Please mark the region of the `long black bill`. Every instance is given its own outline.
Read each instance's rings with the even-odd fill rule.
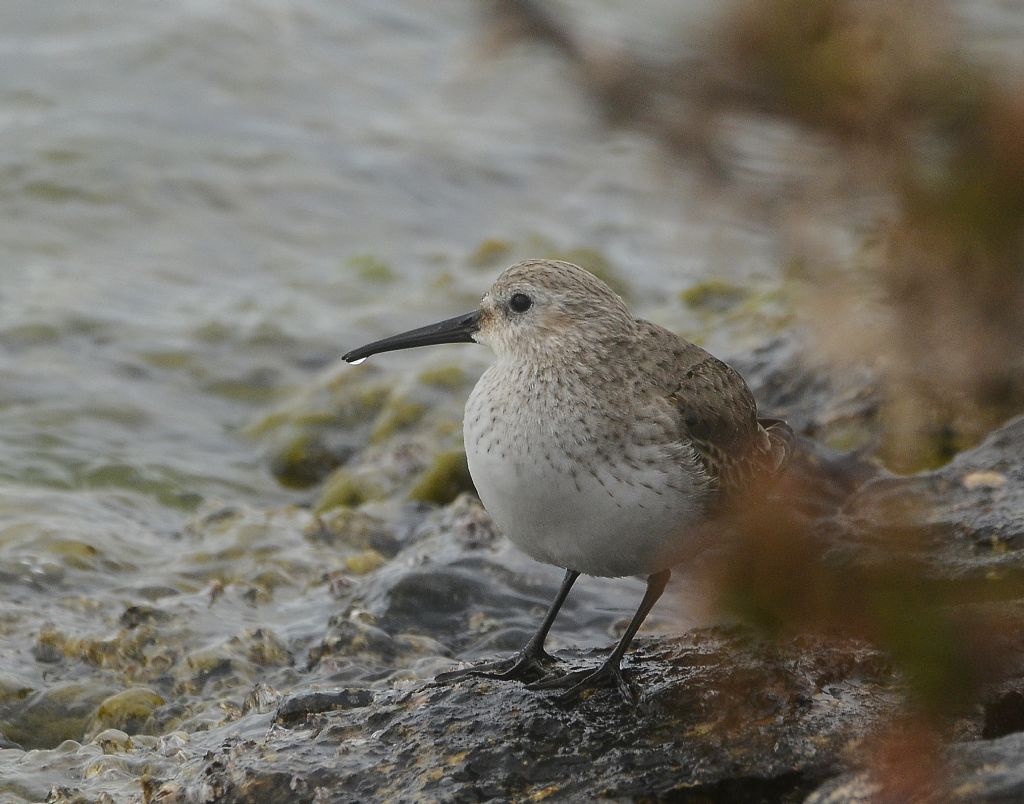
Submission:
[[[473,342],[473,334],[479,330],[480,312],[476,311],[458,316],[440,322],[415,329],[370,343],[346,353],[342,358],[349,363],[359,362],[374,354],[416,347],[446,343]]]

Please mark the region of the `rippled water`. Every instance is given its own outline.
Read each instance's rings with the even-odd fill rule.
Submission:
[[[0,731],[26,748],[54,749],[68,738],[84,743],[105,726],[98,703],[121,691],[145,687],[164,703],[139,703],[141,729],[159,735],[116,768],[104,769],[101,748],[68,743],[53,752],[0,751],[0,793],[33,800],[57,783],[76,788],[88,766],[91,789],[135,797],[144,765],[183,761],[202,745],[201,730],[233,719],[257,680],[283,690],[312,681],[385,682],[395,670],[357,659],[307,668],[309,651],[332,632],[331,615],[394,614],[391,593],[444,530],[443,516],[396,504],[374,512],[395,532],[410,535],[394,567],[366,567],[366,549],[319,538],[308,492],[283,489],[268,469],[268,444],[251,426],[336,371],[339,353],[361,341],[468,309],[504,262],[530,253],[580,250],[609,264],[641,311],[677,326],[700,326],[678,301],[678,292],[711,274],[770,287],[777,279],[774,240],[682,173],[663,171],[652,147],[637,136],[600,129],[558,59],[525,44],[491,55],[471,3],[191,0],[175,3],[8,0],[0,33],[0,580]],[[601,642],[632,605],[640,587],[630,581],[594,583],[566,613],[576,639]],[[511,568],[506,584],[524,607],[544,604],[559,576],[496,545],[485,566]],[[403,646],[412,675],[438,670],[444,653],[474,645],[447,637],[444,623],[418,629],[425,642]],[[414,367],[464,360],[471,375],[486,356],[454,346],[443,354],[393,355],[377,369],[397,382]],[[610,30],[621,10],[602,4],[591,23]],[[525,624],[517,620],[513,631],[476,648],[514,644]],[[252,714],[235,729],[263,729],[266,718]],[[474,560],[456,551],[445,562],[472,569]]]

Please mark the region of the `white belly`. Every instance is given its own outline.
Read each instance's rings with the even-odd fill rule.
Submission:
[[[591,575],[610,577],[649,574],[668,568],[686,552],[688,532],[701,517],[705,484],[685,463],[673,458],[671,450],[654,445],[629,450],[630,466],[614,448],[608,450],[609,458],[573,456],[557,449],[547,430],[551,423],[532,429],[521,420],[512,427],[473,416],[472,396],[466,417],[465,438],[470,472],[482,501],[500,529],[515,544],[536,560]]]

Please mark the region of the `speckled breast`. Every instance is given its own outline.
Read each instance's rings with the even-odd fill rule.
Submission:
[[[543,562],[597,576],[648,574],[670,567],[686,549],[687,531],[702,516],[707,488],[682,445],[650,438],[646,433],[631,428],[601,431],[604,418],[581,415],[581,407],[538,404],[535,393],[520,394],[503,382],[499,367],[491,367],[480,380],[467,402],[464,433],[470,471],[483,503],[503,533],[530,556]]]

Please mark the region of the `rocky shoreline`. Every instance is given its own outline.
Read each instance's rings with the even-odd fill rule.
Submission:
[[[768,641],[743,626],[700,628],[678,637],[643,637],[627,663],[645,694],[637,710],[624,704],[612,693],[597,692],[575,708],[564,708],[518,685],[476,679],[445,687],[414,679],[374,691],[349,687],[296,692],[279,701],[265,702],[266,729],[256,738],[230,739],[171,778],[151,780],[146,790],[148,801],[264,801],[286,796],[293,801],[448,800],[640,799],[822,802],[876,799],[887,782],[872,759],[872,736],[907,715],[907,682],[884,651],[857,639],[812,634]],[[997,607],[1005,623],[1004,674],[981,689],[976,700],[951,710],[937,726],[936,737],[947,740],[937,760],[950,777],[930,780],[952,800],[1009,801],[1023,798],[1024,668],[1020,623],[1024,600],[1005,582],[1021,569],[1020,545],[1024,543],[1024,417],[1009,422],[940,470],[904,478],[881,476],[867,482],[836,515],[821,519],[820,534],[839,550],[859,544],[863,561],[872,560],[867,537],[890,524],[891,500],[925,495],[930,503],[909,526],[924,535],[921,557],[935,577],[981,579],[993,588],[992,598],[963,605]],[[467,498],[459,498],[447,523],[464,538],[471,529],[480,543],[489,541],[487,517]],[[380,618],[377,648],[366,634],[345,637],[365,650],[402,650],[389,628],[400,628],[400,604]],[[602,651],[557,653],[570,670],[597,662]],[[448,601],[448,616],[470,616],[475,600],[471,592]],[[906,757],[908,775],[916,762],[927,768],[927,757]]]

